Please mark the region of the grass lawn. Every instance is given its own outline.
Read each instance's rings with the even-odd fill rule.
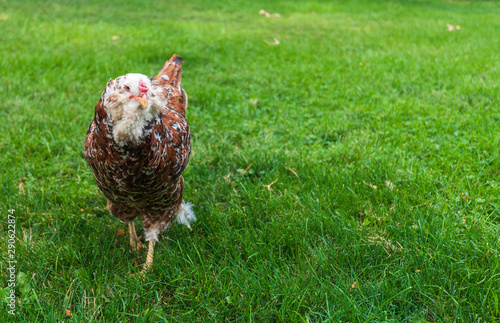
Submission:
[[[9,314],[7,294],[0,293],[0,318],[6,322],[162,322],[170,321],[303,322],[487,322],[500,321],[500,118],[499,97],[500,71],[500,3],[492,1],[226,1],[62,1],[0,1],[0,212],[1,288],[8,293],[8,209],[14,209],[18,282],[16,290],[16,317]],[[147,253],[129,253],[127,227],[104,209],[106,202],[82,156],[83,142],[95,106],[109,78],[132,72],[154,75],[174,52],[183,57],[183,85],[189,96],[188,118],[192,133],[192,156],[186,173],[185,200],[193,203],[198,219],[192,231],[180,226],[171,227],[156,246],[154,269],[144,281],[135,276]],[[268,11],[272,16],[259,15],[260,8]]]

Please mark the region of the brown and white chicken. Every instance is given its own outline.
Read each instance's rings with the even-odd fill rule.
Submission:
[[[138,250],[140,246],[133,220],[137,217],[141,217],[145,233],[145,240],[149,242],[148,252],[144,270],[152,267],[154,246],[159,236],[175,221],[189,227],[196,218],[189,203],[184,203],[182,199],[184,180],[182,174],[188,163],[191,149],[190,140],[190,130],[185,115],[188,100],[185,92],[181,87],[181,66],[183,62],[179,56],[173,55],[155,78],[151,79],[141,74],[127,74],[109,81],[95,109],[94,119],[89,126],[85,142],[84,156],[93,173],[98,186],[108,200],[107,207],[111,214],[128,223],[130,235],[130,245],[133,250]]]

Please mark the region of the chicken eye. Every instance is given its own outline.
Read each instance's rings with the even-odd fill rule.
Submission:
[[[125,86],[125,89],[128,91],[130,91],[130,87],[129,86]]]

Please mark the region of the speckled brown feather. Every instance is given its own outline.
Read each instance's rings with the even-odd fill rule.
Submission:
[[[158,74],[154,79],[154,81],[158,82],[159,86],[166,87],[169,85],[173,87],[178,89],[178,93],[173,94],[170,98],[172,105],[176,108],[179,113],[185,114],[185,109],[186,111],[188,105],[187,96],[184,90],[180,86],[182,75],[181,67],[183,63],[181,57],[177,55],[173,55],[171,59],[167,61],[161,70]]]
[[[185,111],[187,107],[187,96],[180,86],[182,58],[174,54],[151,83],[161,88],[161,95],[168,99],[168,103],[161,111],[157,117],[152,119],[145,127],[139,145],[117,145],[113,138],[113,125],[105,110],[102,99],[96,104],[94,119],[89,126],[86,137],[84,154],[96,180],[97,185],[108,199],[108,208],[111,214],[125,221],[129,221],[140,215],[143,219],[144,229],[158,229],[161,233],[170,225],[181,204],[184,181],[182,174],[188,163],[190,154],[190,132],[188,123],[185,117]]]

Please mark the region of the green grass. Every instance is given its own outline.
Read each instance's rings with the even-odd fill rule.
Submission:
[[[0,178],[1,256],[7,257],[7,209],[16,209],[16,269],[22,273],[17,290],[17,317],[9,316],[5,302],[0,305],[1,320],[31,322],[107,322],[222,321],[319,322],[491,322],[500,320],[500,138],[499,86],[500,82],[500,6],[497,2],[417,1],[203,1],[15,1],[0,2]],[[186,173],[185,200],[194,203],[198,220],[191,231],[179,226],[172,227],[157,244],[154,268],[145,281],[129,275],[138,271],[145,258],[144,250],[137,256],[129,252],[127,235],[116,235],[127,226],[104,211],[105,202],[80,151],[96,104],[109,78],[132,72],[153,75],[174,52],[184,57],[183,84],[191,101],[187,114],[192,130],[193,153]],[[2,288],[7,286],[7,263],[2,259],[0,268]],[[282,17],[267,18],[257,13],[263,8]],[[460,31],[448,31],[447,23],[461,26]],[[18,185],[23,177],[24,195]]]

